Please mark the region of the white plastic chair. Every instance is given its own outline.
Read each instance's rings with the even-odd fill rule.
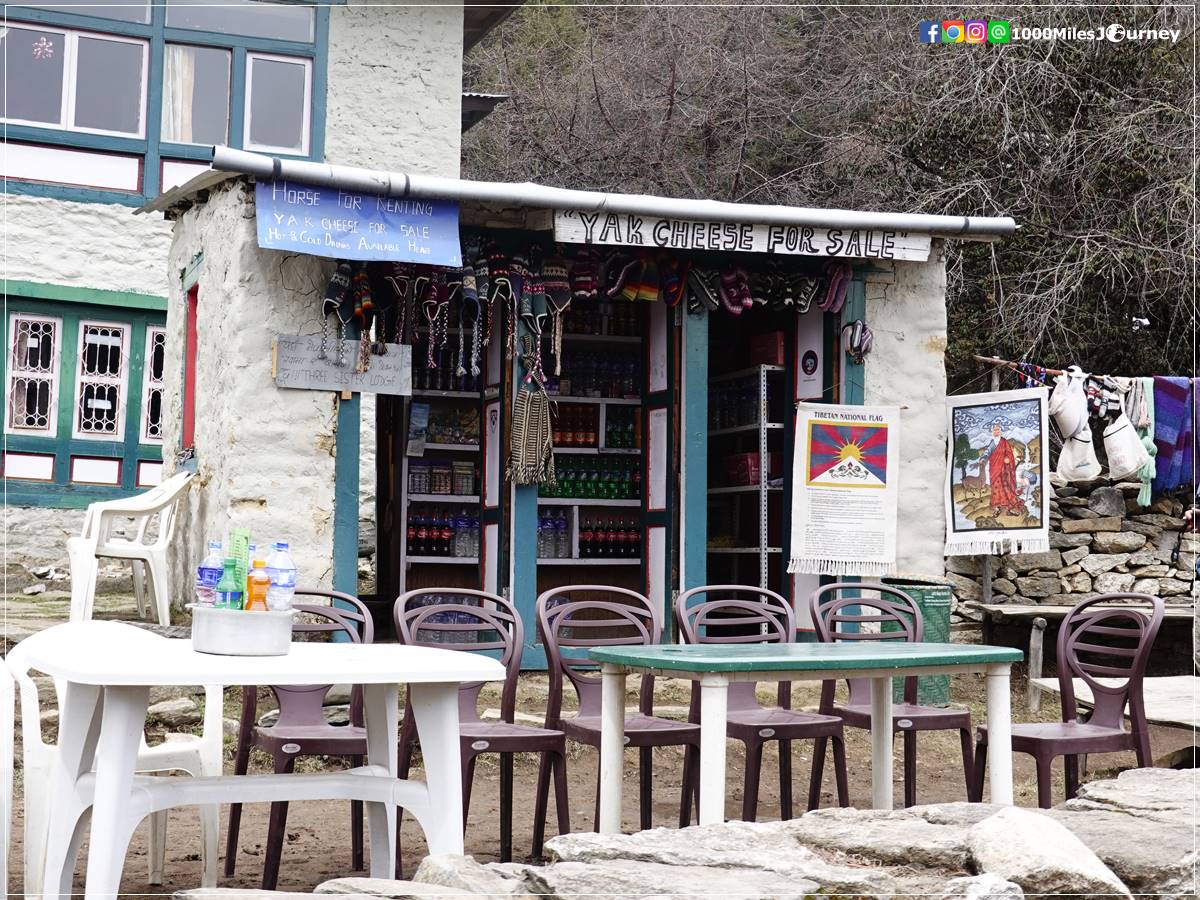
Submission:
[[[189,486],[194,473],[183,472],[172,476],[150,491],[129,498],[93,503],[87,508],[81,535],[66,540],[72,578],[71,621],[91,619],[99,557],[130,559],[139,615],[146,616],[147,575],[160,626],[170,624],[169,570],[166,555],[174,530],[178,501]],[[133,537],[115,536],[112,532],[117,520],[131,520]],[[158,517],[158,528],[153,540],[147,541],[147,531],[154,518]]]
[[[50,811],[47,801],[58,750],[57,746],[44,743],[41,730],[41,706],[37,687],[31,676],[20,643],[10,651],[7,660],[9,733],[8,748],[12,747],[12,677],[20,689],[25,803],[24,874],[25,897],[41,896]],[[218,776],[222,774],[223,727],[223,689],[218,686],[206,686],[202,737],[180,733],[151,748],[143,738],[135,769],[140,774],[184,772],[194,776]],[[199,810],[201,819],[202,859],[201,887],[216,887],[219,834],[219,806],[202,806]],[[150,885],[161,884],[166,850],[166,810],[151,815],[148,859]],[[55,683],[57,704],[61,711],[63,685]],[[77,800],[85,806],[90,805],[90,797],[81,797]],[[157,640],[156,636],[146,631],[147,639]],[[3,703],[3,687],[0,683],[0,703]],[[12,770],[10,750],[7,772]]]
[[[11,843],[15,729],[14,710],[15,701],[13,677],[4,660],[0,659],[0,815],[4,816],[0,824],[0,892],[7,897],[8,875],[7,862]]]

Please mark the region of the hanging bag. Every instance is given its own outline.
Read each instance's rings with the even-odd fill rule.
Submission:
[[[1122,411],[1114,421],[1107,426],[1103,433],[1104,446],[1109,466],[1109,477],[1115,481],[1122,481],[1136,477],[1139,470],[1150,458],[1141,440],[1127,415]]]

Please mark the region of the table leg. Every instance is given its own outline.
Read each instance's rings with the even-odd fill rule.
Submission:
[[[602,668],[602,695],[600,765],[599,779],[600,785],[600,802],[598,832],[608,834],[619,834],[621,830],[622,793],[626,676],[624,670],[605,664]]]
[[[1013,788],[1011,730],[1010,664],[996,664],[988,667],[986,674],[988,742],[987,753],[991,802],[996,804],[1013,805]]]
[[[384,767],[392,778],[397,777],[398,684],[369,684],[364,686],[364,709],[369,765]],[[394,875],[396,828],[395,808],[390,804],[370,802],[366,804],[371,847],[370,858],[370,873],[372,878],[387,879]]]
[[[47,795],[40,799],[40,816],[28,801],[25,857],[26,867],[39,869],[36,876],[27,875],[26,890],[32,897],[44,893],[46,897],[70,896],[76,860],[88,811],[78,802],[76,785],[79,777],[92,769],[100,727],[102,689],[96,686],[67,683],[63,686],[58,748],[47,784]],[[39,831],[44,843],[38,843]]]
[[[149,687],[105,687],[99,744],[96,756],[96,773],[85,892],[85,900],[117,897],[128,843],[138,822],[129,815],[130,792],[140,743],[142,738],[149,695]]]
[[[871,733],[872,755],[872,808],[891,810],[894,804],[893,787],[893,750],[892,677],[886,676],[871,679]]]
[[[725,817],[726,740],[727,722],[728,679],[721,674],[709,673],[700,678],[700,791],[698,823],[702,825],[722,823]]]
[[[429,854],[462,854],[464,850],[463,832],[460,734],[457,683],[439,684],[414,684],[410,685],[410,701],[414,714],[421,749],[429,800],[428,824],[423,822]],[[376,867],[372,851],[372,871]]]

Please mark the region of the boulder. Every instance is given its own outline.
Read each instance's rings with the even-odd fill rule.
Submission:
[[[1132,573],[1139,577],[1150,578],[1159,578],[1167,576],[1171,571],[1167,565],[1163,564],[1154,564],[1152,565],[1144,565],[1134,569]],[[1131,557],[1130,565],[1136,565]]]
[[[1079,520],[1084,519],[1090,520],[1100,518],[1099,514],[1081,505],[1082,506],[1068,507],[1064,512],[1068,518]]]
[[[1119,488],[1109,487],[1103,487],[1095,489],[1088,498],[1087,503],[1088,509],[1102,516],[1124,516],[1126,511],[1124,494]]]
[[[992,586],[993,592],[1006,596],[1013,596],[1016,592],[1016,585],[1011,581],[1005,578],[993,579]]]
[[[1130,532],[1108,532],[1095,534],[1092,548],[1095,553],[1129,553],[1140,549],[1146,544],[1147,540],[1146,536]]]
[[[46,585],[43,583],[36,583],[23,589],[22,594],[31,596],[41,594],[46,591]]]
[[[1062,577],[1068,577],[1082,571],[1082,567],[1077,564],[1072,564],[1074,565],[1066,566],[1057,573]]]
[[[1049,544],[1052,549],[1069,549],[1073,548],[1084,547],[1090,544],[1092,539],[1092,535],[1085,533],[1076,533],[1066,534],[1057,530],[1052,530],[1049,535]]]
[[[1009,555],[1006,559],[1007,564],[1019,574],[1026,574],[1036,571],[1048,571],[1060,569],[1064,563],[1063,554],[1058,550],[1053,549],[1045,552]]]
[[[463,891],[438,885],[402,880],[380,879],[365,877],[348,877],[327,881],[314,888],[317,895],[352,895],[357,897],[388,898],[392,900],[422,900],[433,897],[462,897]]]
[[[526,893],[524,883],[520,878],[507,876],[483,866],[469,856],[447,855],[435,855],[424,858],[413,877],[413,881],[423,884],[440,886],[461,892],[480,894],[492,897],[520,896]]]
[[[1133,495],[1135,496],[1140,492],[1142,485],[1140,481],[1135,482],[1131,481],[1127,482],[1121,482],[1113,486],[1119,490],[1125,495]]]
[[[965,555],[947,557],[945,561],[945,570],[954,574],[978,577],[982,576],[983,568],[982,557]]]
[[[982,599],[982,588],[974,579],[949,572],[945,576],[946,581],[951,585],[954,595],[960,600],[976,601]]]
[[[191,698],[181,697],[155,703],[147,708],[147,721],[171,728],[179,728],[199,724],[202,720],[202,714],[197,704]]]
[[[830,808],[811,811],[800,817],[780,824],[781,828],[805,846],[844,853],[885,865],[920,866],[954,869],[965,869],[968,859],[964,827],[958,822],[953,823],[930,821],[913,809],[892,811],[863,810],[851,808]]]
[[[1192,587],[1190,583],[1181,581],[1174,579],[1159,579],[1158,586],[1157,595],[1164,597],[1171,596],[1180,596],[1192,593]]]
[[[1129,890],[1113,872],[1083,842],[1064,826],[1047,816],[1031,810],[1011,807],[998,812],[970,828],[967,834],[968,846],[976,871],[997,876],[1016,883],[1028,894],[1051,894],[1083,899],[1101,896],[1131,897]]]
[[[1072,496],[1056,496],[1055,503],[1061,507],[1087,507],[1088,502],[1086,497]]]
[[[1175,516],[1158,513],[1147,513],[1132,517],[1133,521],[1156,526],[1165,530],[1179,531],[1184,525],[1184,520]]]
[[[1121,528],[1122,517],[1114,516],[1110,517],[1103,517],[1083,519],[1068,519],[1063,521],[1062,528],[1063,533],[1070,534],[1104,532],[1119,532]]]
[[[1153,541],[1166,533],[1158,526],[1148,524],[1126,519],[1123,527],[1124,531],[1137,533],[1145,535]]]
[[[753,869],[726,869],[631,861],[622,859],[596,863],[564,862],[541,868],[531,868],[525,882],[531,894],[573,900],[590,897],[642,897],[675,898],[722,897],[761,898],[765,900],[794,900],[807,894],[815,894],[821,888],[817,883]]]
[[[1086,572],[1094,577],[1102,573],[1107,572],[1127,563],[1129,559],[1129,554],[1120,553],[1118,554],[1092,554],[1080,561],[1081,568]]]
[[[1091,552],[1089,547],[1074,547],[1067,550],[1062,553],[1062,560],[1064,565],[1073,565],[1078,563]]]
[[[1160,594],[1160,583],[1158,579],[1154,578],[1137,578],[1132,587],[1132,591],[1136,593],[1141,593],[1156,596]]]
[[[990,874],[948,879],[941,892],[933,896],[938,900],[952,900],[957,897],[966,900],[1023,900],[1025,895],[1020,886],[999,876]]]
[[[1131,591],[1136,578],[1132,575],[1113,572],[1108,572],[1096,576],[1093,582],[1093,589],[1098,593],[1116,593]]]
[[[1087,593],[1091,591],[1093,584],[1091,576],[1085,572],[1080,572],[1067,580],[1069,585],[1067,593]]]
[[[1040,598],[1052,595],[1060,591],[1060,580],[1057,575],[1049,574],[1019,577],[1016,582],[1018,590],[1025,596],[1031,598]]]

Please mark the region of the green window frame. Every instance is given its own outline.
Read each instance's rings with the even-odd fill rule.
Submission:
[[[39,182],[8,178],[4,189],[11,193],[85,202],[115,203],[136,207],[160,195],[162,162],[209,162],[212,156],[210,146],[170,142],[162,139],[162,117],[166,45],[176,44],[224,50],[230,53],[228,146],[243,150],[248,142],[249,113],[246,95],[248,73],[254,57],[286,56],[308,61],[307,154],[292,154],[272,150],[272,155],[286,158],[324,160],[329,6],[314,6],[313,41],[303,42],[236,35],[166,26],[167,5],[158,2],[151,6],[149,23],[128,22],[63,11],[11,6],[6,7],[7,24],[70,29],[147,41],[149,47],[144,138],[125,137],[13,123],[3,124],[7,141],[88,151],[99,151],[138,157],[141,163],[140,191],[129,191]]]
[[[146,353],[150,331],[165,327],[166,299],[147,295],[10,281],[3,283],[6,310],[1,324],[4,352],[0,362],[0,384],[4,384],[3,425],[7,427],[9,416],[9,370],[12,358],[10,329],[15,316],[25,315],[56,320],[58,347],[57,389],[51,413],[57,423],[52,436],[3,432],[3,452],[54,458],[50,481],[5,477],[6,499],[10,505],[61,508],[81,508],[95,501],[129,496],[146,488],[139,485],[139,463],[162,463],[162,444],[146,442],[143,436],[143,404],[147,394]],[[124,378],[123,417],[120,433],[110,440],[76,436],[76,395],[80,366],[79,352],[81,327],[90,322],[116,323],[127,329],[127,368]],[[91,461],[119,463],[119,482],[114,485],[92,484],[72,477],[73,457]]]

